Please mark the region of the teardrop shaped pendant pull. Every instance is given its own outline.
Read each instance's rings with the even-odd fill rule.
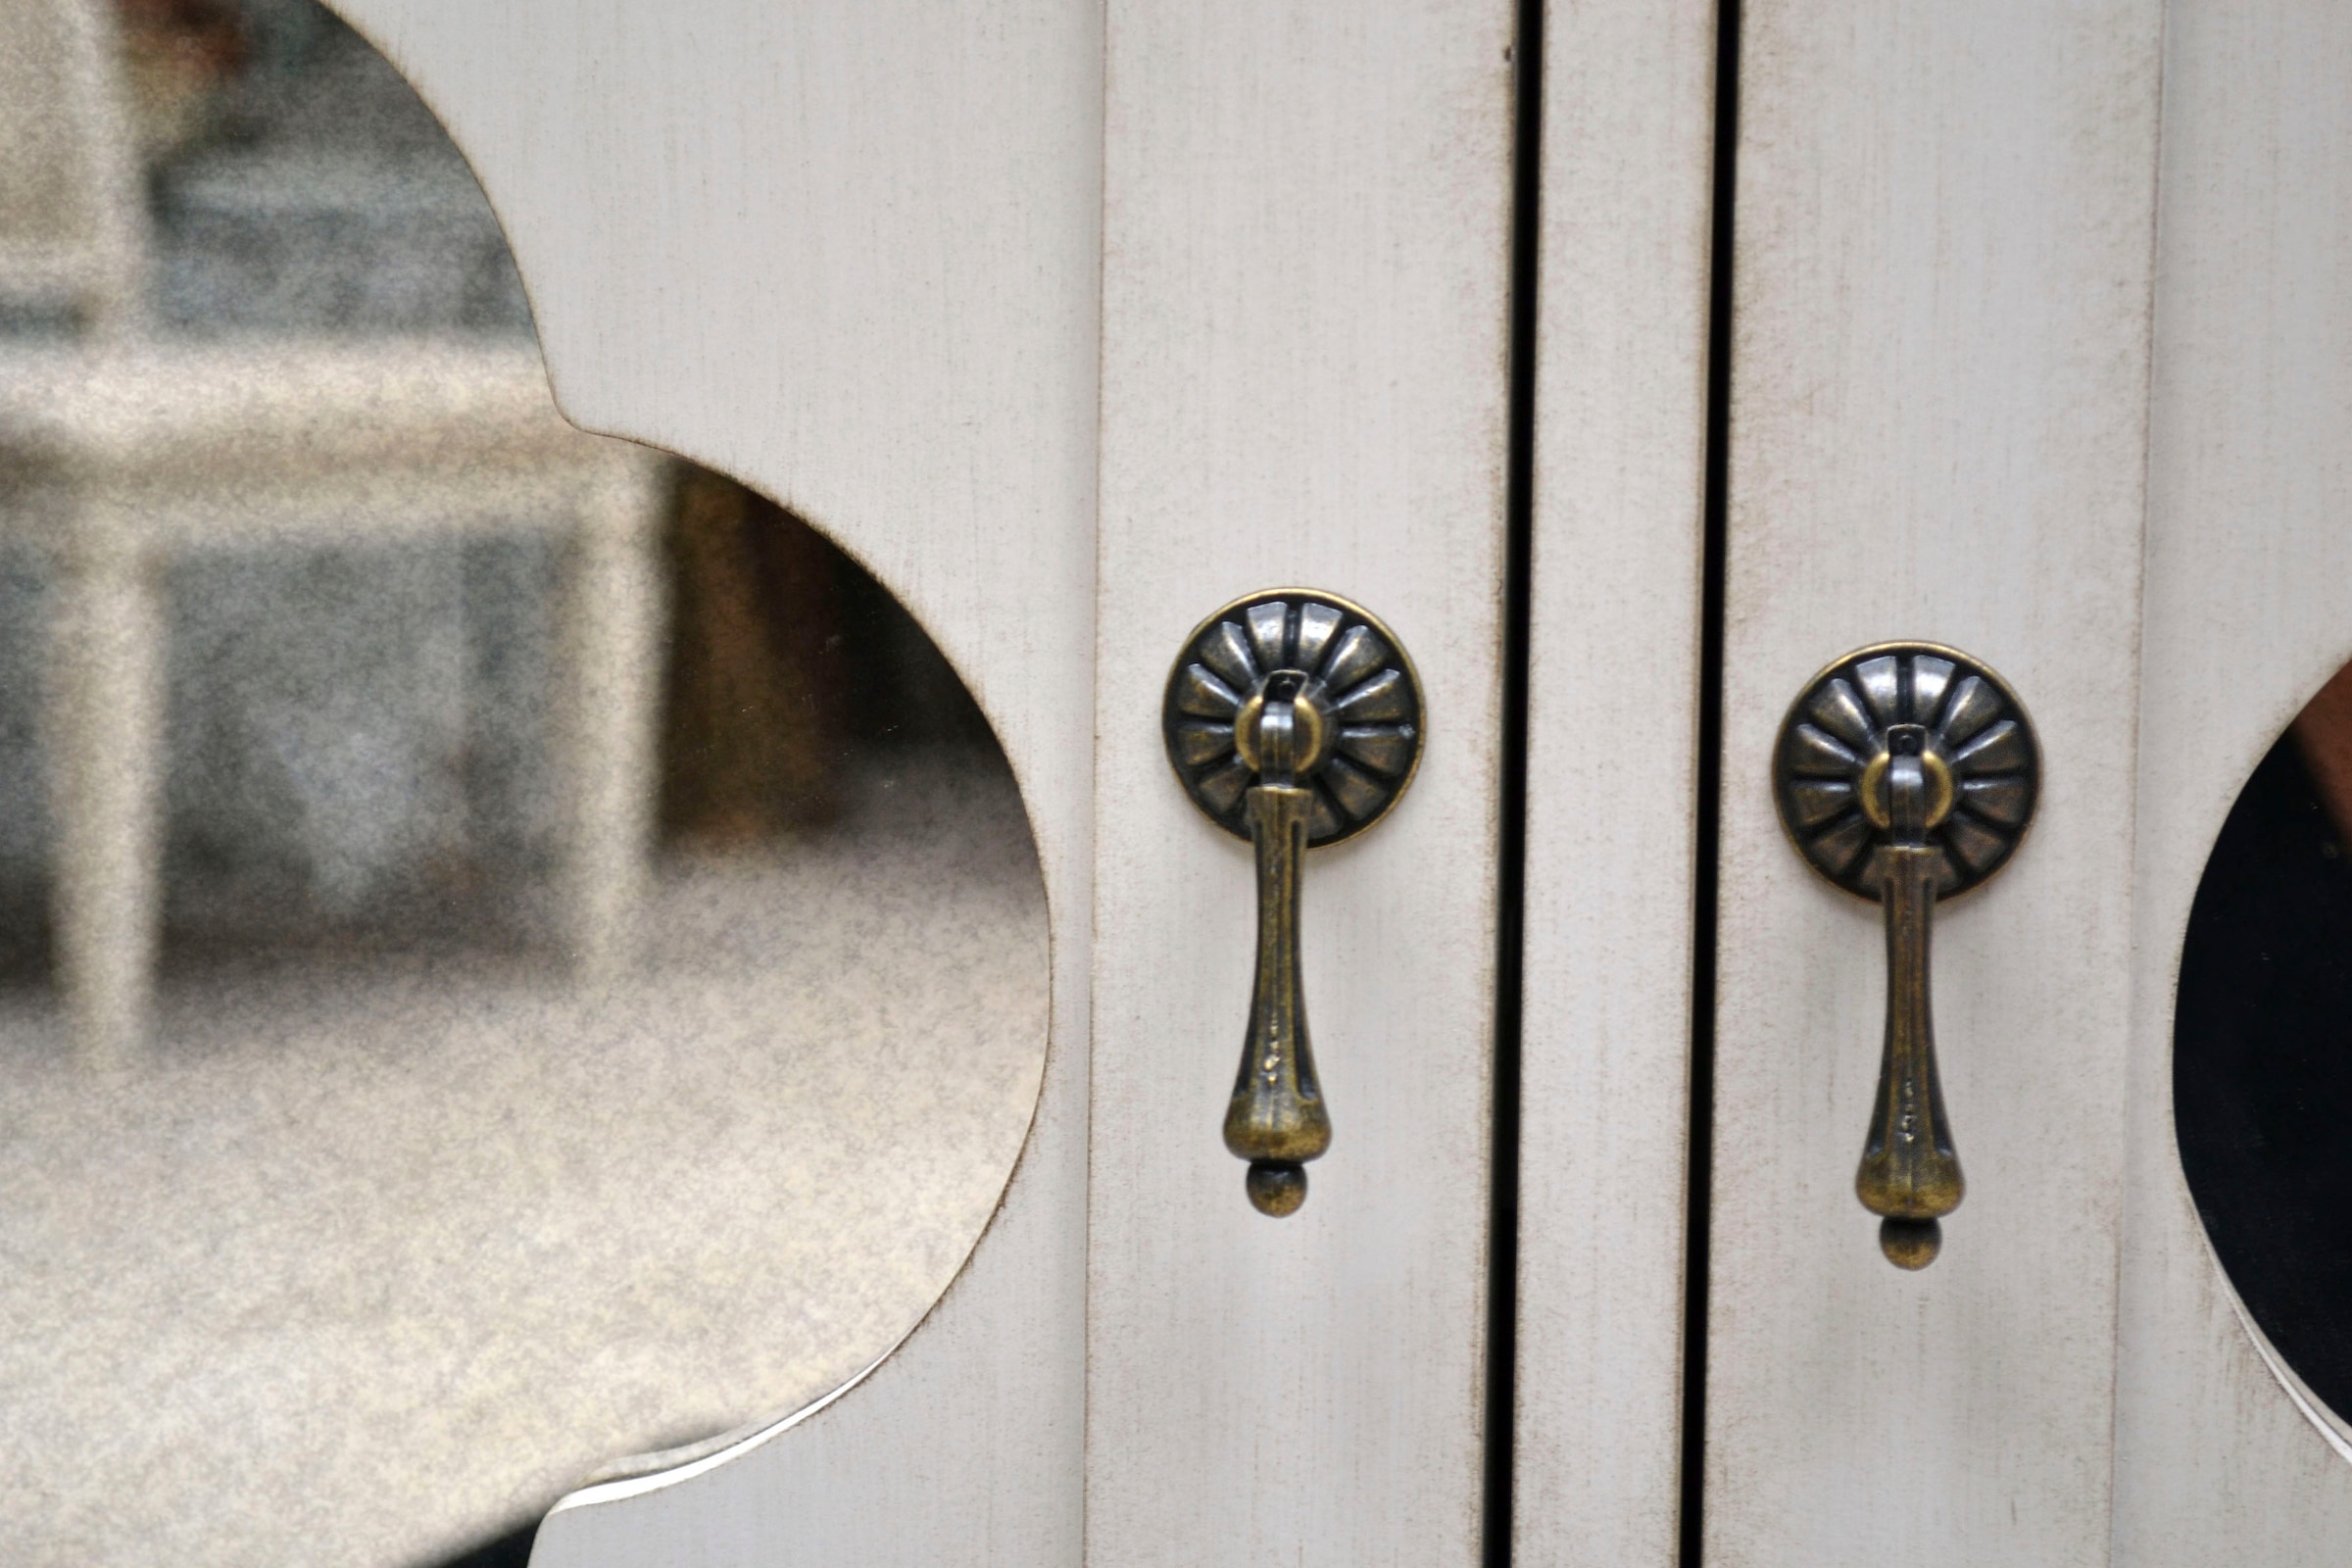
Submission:
[[[1172,766],[1191,799],[1211,820],[1253,843],[1257,914],[1255,974],[1242,1057],[1224,1122],[1224,1143],[1248,1167],[1245,1192],[1259,1212],[1278,1218],[1298,1211],[1307,1193],[1306,1163],[1327,1152],[1333,1136],[1308,1035],[1301,970],[1300,899],[1306,850],[1349,837],[1380,820],[1408,785],[1420,756],[1423,732],[1418,679],[1392,631],[1366,612],[1336,595],[1276,589],[1237,601],[1196,627],[1171,670],[1163,703],[1163,735]]]
[[[1886,1010],[1878,1090],[1854,1187],[1865,1208],[1881,1217],[1880,1245],[1886,1259],[1905,1269],[1925,1268],[1941,1250],[1941,1220],[1959,1206],[1966,1191],[1938,1081],[1930,989],[1932,929],[1936,903],[1980,886],[2006,865],[2030,824],[2037,802],[2041,759],[2023,706],[1996,674],[1967,656],[1933,643],[1892,643],[1849,653],[1808,683],[1783,721],[1774,767],[1776,801],[1792,845],[1817,871],[1847,892],[1882,903],[1887,957]]]

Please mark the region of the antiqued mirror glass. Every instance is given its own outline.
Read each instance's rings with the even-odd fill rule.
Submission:
[[[774,1419],[852,1377],[912,1328],[968,1253],[1016,1158],[1041,1080],[1048,1002],[1045,911],[1034,848],[1006,760],[948,662],[887,592],[816,530],[718,474],[568,427],[550,401],[524,292],[487,201],[442,129],[380,55],[312,0],[0,0],[0,1464],[14,1479],[0,1552],[11,1564],[422,1564],[493,1547],[520,1562],[531,1521],[560,1494],[617,1459]]]
[[[2179,981],[2174,1076],[2176,1125],[2183,1167],[2205,1230],[2246,1311],[2304,1390],[2339,1418],[2352,1410],[2352,666],[2316,695],[2245,784],[2212,852],[2191,911]]]

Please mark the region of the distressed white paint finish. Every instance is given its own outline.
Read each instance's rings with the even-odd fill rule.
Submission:
[[[2352,1466],[2267,1367],[2203,1236],[2179,1164],[2171,1093],[2174,992],[2190,903],[2221,825],[2249,773],[2300,707],[2352,654],[2352,282],[2344,263],[2352,238],[2352,15],[2326,0],[2176,0],[2169,10],[2150,478],[2130,1163],[2117,1453],[2115,1561],[2130,1568],[2188,1568],[2226,1561],[2307,1568],[2352,1561]]]
[[[1551,10],[1545,35],[1525,952],[1515,1524],[1521,1561],[1604,1568],[1672,1562],[1677,1544],[1693,808],[1716,6],[1709,0],[1607,0]]]
[[[1080,1549],[1087,945],[1090,874],[1096,334],[1102,37],[1097,8],[1083,4],[793,3],[724,0],[659,6],[546,0],[347,0],[341,8],[411,77],[469,157],[514,244],[564,410],[586,426],[676,449],[769,493],[856,553],[922,620],[980,699],[1021,778],[1046,876],[1054,943],[1053,1039],[1036,1126],[994,1224],[951,1293],[905,1346],[847,1397],[665,1481],[586,1492],[550,1518],[536,1553],[541,1564],[768,1562],[783,1550],[827,1563],[1073,1563]]]
[[[1470,1564],[1478,1558],[1486,1287],[1501,564],[1505,466],[1513,10],[1506,0],[1229,0],[1181,10],[1119,0],[1108,21],[1096,957],[1089,1291],[1088,1556],[1098,1563]],[[1373,832],[1308,856],[1302,909],[1306,1003],[1335,1136],[1299,1213],[1276,1222],[1253,1212],[1220,1134],[1250,997],[1254,910],[1250,849],[1198,814],[1170,776],[1158,729],[1163,679],[1193,623],[1238,594],[1296,583],[1348,595],[1386,618],[1418,662],[1428,746],[1412,790]]]
[[[1746,11],[1740,136],[1707,1464],[1706,1560],[1729,1565],[2087,1563],[2107,1553],[2130,986],[2132,810],[2160,12],[2155,0],[1947,5],[1926,0],[1822,5],[1770,0]],[[1932,1268],[1907,1274],[1885,1263],[1851,1187],[1876,1080],[1886,980],[1878,910],[1816,879],[1781,837],[1767,784],[1774,734],[1786,707],[1816,667],[1857,645],[1888,637],[1944,640],[1987,661],[2015,684],[2041,734],[2047,781],[2034,834],[1999,880],[1937,913],[1934,977],[1945,1094],[1970,1191]]]

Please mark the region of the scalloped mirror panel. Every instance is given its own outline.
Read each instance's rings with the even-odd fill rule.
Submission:
[[[0,0],[0,1464],[20,1480],[4,1530],[11,1564],[379,1564],[524,1560],[531,1520],[611,1462],[774,1418],[842,1384],[906,1335],[960,1267],[1004,1187],[1036,1106],[1048,1028],[1047,916],[1033,837],[1005,757],[956,674],[890,593],[810,526],[717,473],[568,426],[550,401],[521,278],[465,160],[388,63],[314,0]]]
[[[2247,780],[2214,846],[2192,906],[2180,964],[2174,1043],[2175,1120],[2181,1160],[2205,1232],[2246,1313],[2306,1392],[2338,1417],[2352,1410],[2352,665],[2312,699]]]

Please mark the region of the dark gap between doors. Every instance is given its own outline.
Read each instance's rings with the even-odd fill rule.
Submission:
[[[1718,909],[1729,450],[1740,55],[1741,0],[1719,0],[1709,284],[1699,695],[1696,740],[1691,1029],[1690,1073],[1679,1561],[1683,1568],[1698,1568],[1702,1561]]]
[[[1512,1549],[1524,902],[1535,412],[1544,2],[1520,0],[1513,50],[1514,92],[1505,544],[1503,602],[1494,1049],[1493,1102],[1482,1556],[1487,1568],[1508,1568]]]

